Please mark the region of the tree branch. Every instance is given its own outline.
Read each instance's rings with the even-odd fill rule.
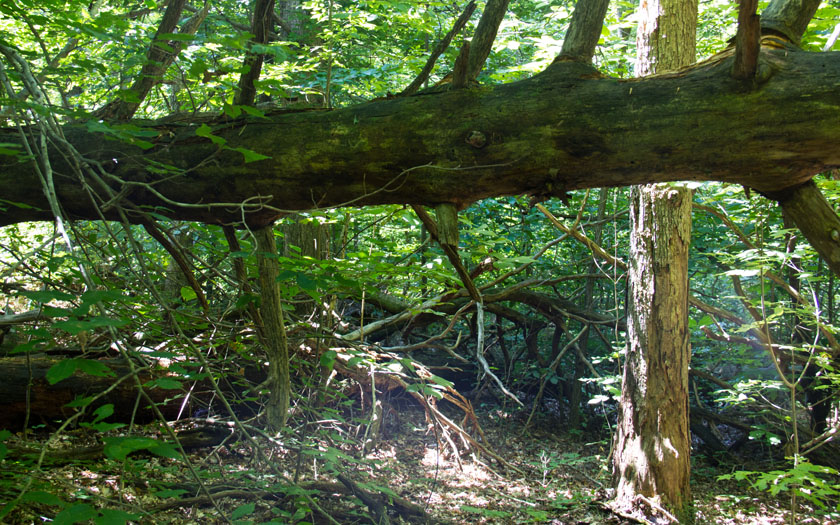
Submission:
[[[467,23],[475,10],[476,6],[475,1],[471,0],[464,9],[464,10],[451,29],[436,46],[430,55],[420,74],[400,93],[400,97],[415,94],[426,81],[431,73],[438,58],[449,46],[452,40],[463,28]]]
[[[133,122],[157,133],[145,146],[116,128],[94,133],[80,125],[65,125],[64,134],[89,162],[101,164],[114,187],[136,204],[182,220],[265,224],[291,210],[390,203],[433,205],[450,201],[460,208],[485,197],[526,193],[547,197],[575,189],[682,180],[715,180],[739,183],[767,193],[797,186],[830,167],[839,166],[840,98],[835,82],[840,75],[840,54],[794,53],[763,48],[761,52],[775,72],[761,90],[742,96],[740,84],[731,80],[732,55],[679,72],[630,81],[591,76],[591,66],[561,62],[536,77],[511,84],[384,100],[332,111],[276,112],[264,118],[217,119],[208,122],[219,145],[196,135],[197,125],[179,121]],[[32,166],[6,154],[0,161],[0,180],[4,201],[28,206],[5,205],[0,224],[50,218]],[[76,179],[56,176],[56,187],[66,211],[77,218],[98,218]],[[58,174],[74,172],[56,152],[54,161]],[[271,158],[247,163],[238,148]],[[0,131],[0,142],[15,144],[20,140],[15,133]],[[485,141],[468,140],[481,135]]]
[[[560,54],[555,58],[555,62],[567,60],[590,63],[594,55],[596,47],[601,35],[605,16],[610,0],[578,0],[575,6],[571,21],[564,40]]]
[[[438,222],[437,224],[421,206],[412,206],[419,219],[423,222],[433,239],[435,239],[444,251],[460,278],[471,298],[478,303],[482,302],[481,296],[458,253],[457,246],[457,212],[452,204],[442,204],[437,207]],[[439,222],[442,228],[438,228]],[[455,223],[453,228],[452,221]]]
[[[839,142],[840,96],[835,85],[840,73],[840,55],[761,48],[761,58],[774,72],[760,90],[743,95],[741,84],[730,78],[734,49],[695,67],[631,82],[592,75],[590,65],[568,62],[558,63],[540,75],[515,83],[378,101],[333,111],[277,112],[264,117],[208,120],[216,143],[196,134],[197,124],[169,119],[133,123],[157,133],[141,142],[116,128],[101,126],[102,132],[92,132],[83,125],[65,125],[63,135],[110,183],[114,193],[140,206],[174,218],[219,223],[244,221],[259,227],[292,210],[388,203],[432,205],[448,201],[460,208],[485,197],[529,193],[540,197],[559,196],[573,189],[681,180],[716,180],[743,184],[784,200],[784,190],[806,182],[815,174],[840,165]],[[29,220],[50,220],[50,212],[32,165],[12,155],[0,157],[0,187],[4,187],[0,225]],[[68,160],[53,149],[56,190],[66,212],[76,218],[99,218]],[[0,143],[21,143],[17,133],[0,131]],[[256,162],[244,162],[242,150],[270,157]],[[105,217],[116,217],[116,209],[104,210]],[[838,255],[826,253],[826,260],[837,260]]]
[[[169,236],[164,234],[151,219],[146,219],[142,223],[145,230],[168,252],[195,293],[198,301],[206,315],[209,311],[209,304],[201,287],[190,268],[185,258],[183,249]]]
[[[468,74],[467,81],[474,81],[483,67],[486,60],[490,53],[499,27],[506,13],[510,0],[488,0],[485,8],[483,12],[470,46],[469,64],[467,70]]]
[[[784,36],[797,46],[806,29],[809,22],[813,17],[822,0],[772,0],[770,4],[761,14],[761,25],[763,30],[775,32]]]
[[[187,0],[171,0],[149,48],[145,62],[138,77],[130,89],[136,97],[130,100],[120,99],[113,101],[95,112],[98,118],[108,120],[122,120],[131,119],[154,86],[161,82],[162,76],[173,62],[183,47],[184,43],[180,41],[167,41],[165,37],[169,34],[174,33],[185,6]],[[184,24],[179,32],[181,34],[193,35],[205,18],[209,9],[209,2],[205,2],[205,6]]]
[[[749,80],[755,77],[758,62],[760,34],[761,30],[759,22],[759,17],[756,13],[757,5],[757,0],[741,0],[739,9],[738,26],[736,37],[736,51],[733,69],[733,78],[740,80]]]
[[[252,48],[246,54],[244,62],[245,69],[240,77],[235,100],[238,105],[253,105],[256,93],[255,82],[259,78],[265,55],[261,53],[253,53],[253,45],[265,45],[269,41],[269,37],[273,24],[273,17],[275,0],[256,0],[252,16],[251,33],[255,35],[250,41]]]
[[[840,219],[831,204],[827,201],[813,181],[809,181],[788,191],[769,194],[778,201],[784,211],[797,226],[835,274],[840,275]]]

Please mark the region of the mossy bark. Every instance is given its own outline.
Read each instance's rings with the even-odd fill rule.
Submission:
[[[194,116],[133,123],[158,133],[153,137],[141,137],[152,146],[145,150],[132,145],[128,132],[96,133],[80,123],[64,127],[65,138],[92,163],[99,163],[108,183],[124,191],[125,200],[173,218],[214,223],[246,221],[253,226],[266,225],[287,211],[339,206],[391,203],[431,205],[449,201],[461,207],[485,197],[515,194],[561,195],[568,190],[680,180],[716,180],[740,183],[765,192],[795,187],[827,168],[840,165],[840,94],[835,85],[840,73],[840,53],[811,53],[763,49],[759,60],[772,72],[766,82],[755,87],[731,79],[732,53],[676,73],[631,80],[608,78],[587,65],[560,61],[533,78],[510,84],[394,98],[332,111],[321,110],[269,113],[266,118],[215,119],[208,122],[214,134],[225,141],[223,148],[195,133],[202,121]],[[52,218],[31,163],[5,155],[0,158],[0,186],[4,189],[0,224]],[[98,219],[91,198],[71,166],[57,152],[53,157],[58,195],[70,217]],[[271,157],[249,163],[237,147]],[[0,143],[20,142],[16,131],[0,132]],[[106,217],[116,217],[113,207],[105,210]],[[98,190],[98,182],[88,181],[90,189]]]
[[[273,226],[268,226],[254,231],[257,240],[259,281],[261,298],[260,311],[265,337],[267,355],[269,364],[268,377],[269,400],[266,406],[267,424],[276,432],[285,427],[289,408],[290,390],[289,354],[279,285],[277,281],[279,266]]]

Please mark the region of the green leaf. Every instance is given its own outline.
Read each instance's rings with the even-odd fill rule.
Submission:
[[[100,423],[91,424],[81,423],[80,425],[87,428],[90,428],[98,432],[104,433],[121,428],[125,427],[127,424],[120,423],[116,423],[98,422]]]
[[[114,404],[106,404],[97,408],[93,413],[95,417],[94,422],[95,423],[99,422],[110,416],[114,413]]]
[[[207,124],[203,124],[198,128],[196,130],[196,135],[202,137],[209,138],[213,143],[217,145],[222,146],[228,142],[224,138],[216,136],[212,134],[212,129]]]
[[[85,331],[108,326],[118,328],[126,325],[130,321],[123,319],[118,319],[102,316],[96,316],[86,320],[71,319],[64,321],[58,321],[54,323],[54,327],[61,329],[73,335]]]
[[[712,325],[714,324],[714,320],[708,315],[704,315],[698,322],[698,326],[702,327],[703,326],[707,326]]]
[[[188,72],[190,76],[197,77],[202,76],[204,72],[209,69],[208,65],[201,59],[196,59],[190,66]]]
[[[265,118],[265,116],[264,112],[254,107],[250,106],[240,106],[243,111],[249,115],[252,116],[258,117]]]
[[[32,491],[24,494],[23,501],[28,502],[40,503],[41,504],[53,506],[63,506],[65,502],[53,494],[41,491]]]
[[[105,364],[99,361],[88,359],[75,359],[75,360],[80,371],[89,375],[100,377],[115,377],[116,373]]]
[[[243,517],[249,515],[254,512],[255,508],[255,503],[247,503],[240,506],[235,509],[234,510],[231,515],[231,519],[238,519]]]
[[[68,403],[65,406],[72,408],[79,408],[88,406],[94,399],[95,396],[86,396],[84,397],[79,397]]]
[[[327,350],[322,354],[320,358],[320,362],[321,366],[330,369],[333,367],[335,361],[337,356],[337,352],[333,350]]]
[[[242,107],[238,105],[225,104],[223,110],[226,115],[232,118],[237,118],[242,112]]]
[[[24,291],[18,292],[18,294],[39,303],[47,303],[53,300],[66,301],[71,301],[76,299],[76,296],[63,292],[52,290],[44,290],[42,291]]]
[[[58,514],[53,521],[53,525],[70,525],[90,520],[97,517],[98,513],[92,505],[80,503],[67,507]]]
[[[76,370],[78,365],[76,363],[74,359],[65,359],[50,367],[45,376],[50,385],[53,385],[71,376]]]
[[[298,273],[296,277],[296,281],[299,287],[304,291],[311,295],[313,293],[317,292],[317,281],[304,273]]]
[[[96,525],[124,525],[129,522],[138,520],[141,516],[140,514],[134,514],[116,509],[108,509],[104,508],[99,511],[101,515],[93,520]]]
[[[442,386],[449,388],[452,388],[455,384],[445,379],[435,375],[432,375],[430,379],[435,383]]]
[[[90,290],[82,293],[81,298],[82,304],[95,304],[99,302],[115,302],[124,299],[128,297],[118,290]]]
[[[257,153],[249,149],[241,147],[233,148],[236,151],[240,153],[244,156],[245,163],[249,163],[267,159],[270,159],[271,157]]]
[[[136,138],[132,138],[129,142],[133,145],[138,147],[144,150],[147,150],[152,148],[156,145],[151,142]]]
[[[259,298],[257,295],[250,293],[243,293],[237,300],[234,307],[237,310],[242,310],[246,308],[250,303],[259,304]]]
[[[188,286],[184,286],[180,288],[180,294],[183,300],[186,302],[197,299],[197,295],[195,291],[192,287]]]
[[[180,451],[178,449],[174,444],[170,443],[160,443],[156,446],[148,448],[150,452],[159,456],[168,458],[173,459],[181,459]]]
[[[126,437],[117,437],[105,438],[104,454],[110,459],[123,460],[130,454],[137,451],[144,450],[152,451],[165,444],[151,438],[135,436],[128,436]]]
[[[534,521],[540,522],[544,522],[548,521],[549,515],[548,511],[525,508],[524,511],[534,519]]]
[[[187,491],[182,489],[168,489],[154,492],[153,493],[154,497],[162,498],[177,497],[187,493]]]
[[[182,388],[182,383],[176,379],[170,378],[162,378],[156,379],[147,383],[147,386],[160,388],[166,390],[176,390]]]

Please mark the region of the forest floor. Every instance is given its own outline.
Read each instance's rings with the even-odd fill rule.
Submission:
[[[418,408],[410,408],[385,417],[383,436],[371,453],[361,458],[357,441],[344,431],[333,432],[328,441],[336,446],[301,454],[287,448],[269,446],[264,436],[256,438],[271,457],[273,472],[255,460],[251,447],[242,440],[216,448],[199,448],[189,452],[190,461],[214,496],[215,509],[182,462],[153,455],[121,461],[104,460],[45,463],[38,471],[26,462],[6,458],[0,465],[0,507],[17,497],[25,483],[29,483],[28,493],[1,523],[89,523],[122,523],[133,514],[132,523],[330,523],[307,502],[307,494],[314,494],[318,505],[338,523],[371,523],[370,512],[362,503],[352,504],[348,489],[332,477],[330,463],[369,491],[392,492],[424,509],[431,523],[488,523],[613,524],[634,523],[610,512],[606,506],[609,499],[608,438],[593,441],[567,433],[560,422],[544,418],[523,434],[524,418],[497,410],[484,410],[478,415],[488,446],[506,462],[466,455],[460,458],[439,456],[437,436],[427,430],[424,413]],[[789,495],[753,490],[743,482],[719,481],[717,476],[737,470],[768,470],[768,464],[724,462],[716,466],[697,454],[692,473],[692,488],[698,524],[821,524],[840,523],[839,513],[827,514],[799,499],[796,518],[791,521]],[[91,431],[79,428],[62,436],[57,446],[66,449],[90,445]],[[297,476],[300,490],[281,495],[264,489],[277,481],[280,471],[289,478]],[[391,515],[391,523],[422,523],[419,519],[405,519]],[[8,446],[21,445],[17,436],[5,440]],[[143,429],[149,436],[160,437],[151,425]],[[334,440],[337,433],[347,438],[343,445]],[[39,443],[31,438],[26,447],[39,447]],[[103,509],[120,509],[112,513]]]

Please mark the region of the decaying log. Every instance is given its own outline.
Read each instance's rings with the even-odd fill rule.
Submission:
[[[3,379],[0,383],[0,428],[19,430],[24,421],[28,409],[30,416],[30,425],[41,423],[51,424],[56,421],[66,419],[79,409],[66,406],[75,399],[96,395],[103,392],[120,379],[130,375],[129,367],[120,359],[100,360],[114,373],[107,377],[89,375],[77,371],[69,377],[52,385],[46,379],[47,370],[63,359],[59,357],[41,356],[31,356],[29,362],[23,357],[11,357],[0,360],[3,371]],[[114,404],[114,413],[107,421],[126,421],[133,415],[138,396],[133,379],[128,377],[113,390],[89,406],[86,410],[89,414],[96,408],[105,404]],[[182,407],[182,391],[148,387],[147,392],[156,403],[167,419],[176,419],[179,414],[190,415],[191,406]],[[141,399],[137,407],[136,420],[140,422],[154,419],[152,412]],[[144,368],[139,380],[143,383],[168,375],[164,369],[154,373]],[[27,392],[30,398],[27,407]]]

